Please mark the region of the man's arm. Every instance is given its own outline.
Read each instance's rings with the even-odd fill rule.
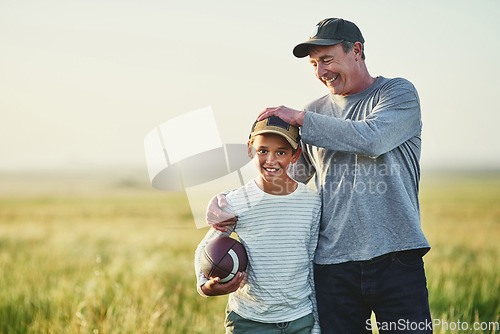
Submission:
[[[274,115],[288,121],[302,125],[302,140],[306,143],[319,147],[327,148],[332,150],[348,152],[373,157],[381,155],[397,147],[411,138],[420,134],[421,128],[420,102],[416,90],[409,81],[402,79],[393,79],[382,89],[380,100],[369,115],[363,120],[346,120],[310,112],[303,112],[282,106],[274,108],[268,108],[259,115],[259,120]]]
[[[420,102],[416,91],[407,80],[392,80],[381,92],[379,101],[367,117],[363,120],[347,120],[314,113],[307,113],[302,130],[302,137],[303,141],[316,146],[373,157],[377,157],[394,149],[414,136],[420,135],[421,129],[421,123]]]
[[[208,225],[217,230],[221,232],[227,232],[229,227],[234,227],[237,221],[238,217],[234,214],[230,212],[224,211],[227,206],[226,196],[227,192],[226,193],[222,193],[212,198],[207,208],[206,215],[206,221]]]

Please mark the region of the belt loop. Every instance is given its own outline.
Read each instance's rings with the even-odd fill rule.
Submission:
[[[282,322],[280,323],[276,323],[276,326],[280,329],[284,329],[288,327],[289,322]]]

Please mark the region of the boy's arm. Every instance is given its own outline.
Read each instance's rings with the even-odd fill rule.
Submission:
[[[244,272],[239,272],[232,280],[226,283],[222,284],[219,283],[220,279],[219,277],[214,278],[209,280],[203,285],[199,286],[198,289],[199,294],[205,297],[213,296],[224,295],[234,292],[238,290],[242,281],[244,277]]]
[[[223,232],[210,228],[203,240],[201,241],[196,250],[194,263],[197,280],[197,289],[200,295],[205,296],[212,296],[228,294],[237,290],[244,276],[243,273],[239,273],[230,281],[224,284],[219,284],[220,278],[216,277],[211,279],[205,277],[201,269],[201,258],[206,245],[213,240],[220,237],[229,236],[233,232],[235,227],[234,226],[228,226],[225,232]]]

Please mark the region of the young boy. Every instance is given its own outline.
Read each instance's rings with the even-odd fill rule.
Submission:
[[[211,228],[196,250],[195,263],[198,291],[203,296],[221,295],[230,293],[226,313],[225,327],[227,333],[296,333],[319,333],[319,326],[316,319],[316,306],[313,273],[313,258],[317,243],[321,210],[321,201],[318,195],[302,183],[297,183],[287,175],[289,164],[296,162],[301,153],[299,130],[276,117],[272,117],[253,124],[248,145],[248,155],[252,158],[259,173],[256,178],[242,187],[227,194],[227,210],[238,216],[237,226],[229,226],[226,233]],[[200,267],[200,257],[207,243],[218,237],[228,236],[233,232],[237,233],[239,239],[245,247],[248,257],[248,264],[245,274],[240,273],[228,283],[220,284],[218,278],[207,279],[203,274]]]

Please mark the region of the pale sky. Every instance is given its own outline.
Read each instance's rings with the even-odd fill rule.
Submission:
[[[160,124],[178,115],[209,106],[213,109],[223,143],[245,143],[251,125],[258,113],[266,107],[280,105],[300,109],[309,102],[327,93],[326,88],[317,80],[307,59],[296,59],[291,52],[295,45],[307,39],[317,22],[327,17],[341,17],[355,22],[364,34],[367,66],[372,76],[403,77],[415,84],[420,96],[424,126],[422,168],[500,168],[500,109],[495,99],[500,90],[500,36],[500,2],[493,0],[464,1],[450,0],[405,1],[401,0],[357,1],[277,1],[267,0],[247,1],[57,0],[0,1],[0,163],[0,169],[65,168],[98,168],[103,167],[146,168],[143,142],[146,134]]]

